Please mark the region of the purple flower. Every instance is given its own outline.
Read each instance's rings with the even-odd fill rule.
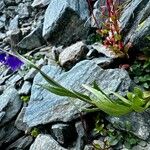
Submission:
[[[23,64],[23,62],[19,59],[13,55],[6,53],[2,50],[0,48],[0,63],[1,63],[7,66],[12,70],[15,71],[19,69]]]

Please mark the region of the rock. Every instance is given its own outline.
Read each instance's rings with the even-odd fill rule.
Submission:
[[[94,150],[94,147],[91,145],[86,145],[84,148],[84,150]]]
[[[92,44],[92,48],[97,50],[100,54],[104,54],[106,56],[110,58],[114,58],[114,59],[122,56],[118,54],[117,54],[113,51],[107,48],[103,45],[102,44],[97,42],[97,43]]]
[[[59,145],[50,135],[46,135],[40,134],[40,136],[39,134],[32,145],[31,145],[29,150],[68,150],[64,148]]]
[[[22,49],[32,50],[32,49],[42,46],[45,42],[43,38],[42,37],[42,26],[41,26],[37,28],[28,35],[21,40],[18,44],[18,47]]]
[[[5,33],[1,33],[0,31],[0,40],[3,40],[6,36],[6,34]]]
[[[113,124],[115,128],[123,130],[125,130],[132,133],[138,137],[144,140],[146,140],[150,138],[150,128],[149,130],[150,123],[149,114],[150,116],[150,111],[148,111],[150,110],[146,111],[142,113],[132,113],[128,115],[121,117],[108,117],[107,119]]]
[[[21,19],[28,18],[30,16],[31,10],[31,6],[27,3],[20,3],[17,8],[16,13],[18,13],[20,19],[21,17]]]
[[[132,45],[136,47],[141,49],[142,48],[147,47],[147,45],[150,45],[149,42],[150,41],[146,38],[150,35],[150,16],[149,18],[150,13],[149,8],[150,10],[150,1],[148,0],[135,0],[133,1],[129,1],[128,5],[124,8],[123,12],[120,19],[122,31],[122,33],[124,36],[124,37],[126,44],[129,40],[132,44]]]
[[[19,138],[19,137],[21,133],[19,130],[14,127],[14,122],[9,122],[9,123],[5,125],[5,126],[0,128],[0,148],[3,149],[7,147],[5,146],[7,146],[12,142],[18,138]]]
[[[18,30],[11,30],[10,35],[10,40],[12,48],[15,48],[16,50],[16,45],[19,43],[22,38],[22,34],[20,29],[16,29]]]
[[[66,147],[67,146],[73,142],[74,140],[75,138],[76,140],[76,133],[73,127],[68,125],[69,124],[54,124],[56,125],[52,125],[51,132],[51,134],[58,143]]]
[[[87,53],[88,53],[89,50],[86,45],[82,42],[77,42],[77,43],[70,46],[65,49],[60,53],[59,58],[59,62],[62,67],[69,69],[79,61],[85,58]]]
[[[88,58],[86,59],[91,59],[99,56],[98,51],[94,49],[91,48],[91,50],[88,46],[89,50],[89,51],[86,56]]]
[[[16,15],[15,18],[14,18],[10,21],[9,30],[17,30],[18,29],[19,17],[20,16]]]
[[[21,81],[22,77],[20,74],[14,74],[14,75],[10,77],[10,78],[5,81],[5,82],[7,86],[14,86],[18,83],[17,82]]]
[[[48,66],[44,66],[42,69],[46,74],[53,78],[65,87],[73,89],[77,91],[83,92],[86,91],[82,88],[81,84],[92,84],[95,80],[106,92],[108,88],[113,91],[119,90],[122,94],[126,91],[127,91],[130,85],[131,81],[126,71],[121,69],[112,69],[104,70],[97,66],[94,62],[85,60],[81,62],[76,65],[70,70],[67,72],[62,72],[62,69],[56,66],[52,65]],[[34,80],[31,91],[31,95],[29,103],[25,113],[24,120],[30,127],[57,121],[61,121],[65,122],[70,121],[79,117],[78,111],[77,110],[75,106],[70,103],[70,98],[62,97],[56,95],[49,92],[38,86],[37,85],[38,83],[43,84],[47,83],[46,82],[41,76],[39,73],[34,79]],[[85,107],[83,108],[90,106],[79,100],[75,100],[74,102],[76,106],[80,108]]]
[[[89,11],[89,7],[87,1],[79,0],[67,0],[67,2],[68,2],[70,7],[78,13],[83,20],[88,20],[90,16],[89,17],[90,12]],[[66,0],[62,0],[64,1]]]
[[[15,0],[3,0],[5,4],[5,5],[10,6],[15,5]]]
[[[56,47],[54,46],[51,51],[52,53],[52,59],[55,59],[53,60],[58,61],[60,53],[64,50],[63,47],[63,46]]]
[[[85,132],[83,127],[82,122],[77,122],[75,125],[77,133],[79,134],[77,135],[81,137],[85,136]]]
[[[110,65],[112,64],[114,60],[112,58],[104,57],[100,57],[92,59],[94,62],[102,68],[104,69],[109,68]]]
[[[2,0],[0,2],[0,10],[4,10],[3,9],[5,6],[4,1]],[[1,12],[0,11],[0,13],[1,13]]]
[[[21,95],[28,95],[29,94],[31,90],[31,86],[32,86],[30,82],[26,81],[25,81],[22,87],[19,91],[18,93]]]
[[[20,112],[16,119],[15,124],[15,125],[19,131],[20,130],[24,131],[28,130],[28,126],[24,121],[23,123],[23,118],[25,113],[26,107],[23,107]]]
[[[33,68],[32,67],[24,77],[24,80],[32,80],[38,72],[36,69]],[[36,64],[40,69],[44,64],[45,66],[45,62],[42,58],[36,62]]]
[[[78,136],[76,143],[76,149],[79,150],[84,148],[85,142],[86,141],[85,138],[85,132],[83,127],[82,122],[77,122],[75,125]]]
[[[86,38],[88,33],[89,28],[84,26],[84,22],[77,13],[78,12],[75,12],[69,4],[67,0],[63,0],[58,3],[58,2],[53,0],[49,5],[45,13],[44,23],[43,30],[43,36],[46,40],[52,44],[57,45],[62,45],[67,46],[71,44],[71,43],[75,43],[75,42]]]
[[[132,150],[150,150],[150,144],[147,144],[147,146],[143,147],[139,145],[133,146]]]
[[[4,28],[5,26],[6,17],[7,16],[3,15],[1,16],[0,17],[0,29]]]
[[[33,137],[31,136],[24,136],[20,138],[6,148],[6,150],[10,150],[15,149],[19,150],[20,148],[20,150],[29,149],[29,148],[33,141]]]
[[[1,111],[0,114],[0,121],[1,121],[3,117],[4,117],[6,113],[3,111]]]
[[[23,0],[15,0],[16,4],[18,4]]]
[[[36,6],[42,7],[46,6],[53,0],[34,0],[31,6],[34,7],[38,7]]]
[[[107,119],[113,124],[115,128],[123,130],[125,130],[132,133],[138,137],[144,140],[145,140],[149,139],[150,135],[150,131],[149,127],[150,123],[149,123],[150,121],[149,116],[150,112],[148,111],[146,111],[142,113],[131,113],[128,115],[121,117],[108,117]]]
[[[2,126],[11,120],[19,111],[21,107],[22,102],[21,101],[17,92],[17,90],[12,87],[10,87],[8,88],[4,91],[2,95],[0,95],[0,112],[5,112],[5,114],[2,119],[0,123],[0,126]]]

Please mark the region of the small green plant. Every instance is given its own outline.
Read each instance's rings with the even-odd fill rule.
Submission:
[[[30,99],[30,96],[26,95],[22,96],[21,95],[21,100],[26,103],[28,103]]]
[[[131,67],[130,72],[131,76],[133,76],[136,83],[142,86],[147,90],[150,90],[150,57],[149,59],[143,60],[136,60],[132,66]]]
[[[80,99],[80,100],[90,104],[95,108],[89,109],[85,109],[82,111],[103,111],[108,114],[112,116],[119,116],[127,114],[133,112],[141,112],[146,110],[150,105],[150,92],[142,92],[139,88],[135,88],[133,92],[129,92],[127,93],[127,97],[124,97],[118,94],[119,93],[111,92],[110,90],[110,94],[113,94],[116,98],[116,100],[114,100],[107,95],[96,83],[96,82],[93,83],[93,87],[85,85],[83,85],[84,88],[92,94],[90,96],[80,92],[74,90],[68,89],[64,87],[50,77],[45,73],[38,67],[33,63],[22,56],[16,52],[15,53],[15,57],[19,58],[21,62],[24,62],[37,70],[43,77],[47,82],[48,83],[43,85],[39,84],[39,85],[50,92],[60,96],[64,96],[76,99]]]
[[[40,134],[40,132],[38,128],[34,128],[31,132],[31,136],[36,137]]]
[[[104,145],[106,150],[106,148],[111,148],[115,149],[115,145],[116,147],[120,142],[120,144],[126,146],[124,147],[130,149],[135,145],[137,145],[140,140],[140,139],[128,132],[116,130],[113,128],[111,124],[107,124],[107,122],[106,121],[102,121],[100,117],[99,119],[99,114],[96,119],[95,127],[94,131],[99,134],[100,137],[103,137],[104,141],[103,141],[105,145]],[[96,143],[96,147],[100,149],[102,149],[101,145],[97,144]]]

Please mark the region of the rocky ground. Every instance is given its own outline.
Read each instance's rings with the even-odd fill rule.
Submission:
[[[37,85],[47,83],[36,70],[27,66],[23,66],[20,71],[14,72],[0,65],[0,149],[3,150],[91,150],[97,149],[92,146],[93,142],[101,146],[99,149],[127,150],[125,149],[142,150],[150,150],[150,114],[149,110],[142,113],[134,113],[121,117],[112,117],[108,116],[102,112],[98,113],[79,113],[80,108],[87,108],[90,106],[78,100],[74,100],[74,105],[69,98],[57,96],[48,92]],[[17,50],[40,67],[43,71],[66,87],[85,92],[81,86],[83,84],[91,84],[95,81],[106,91],[109,89],[116,91],[123,95],[135,85],[134,81],[130,77],[128,72],[124,69],[118,67],[127,60],[119,60],[114,53],[109,51],[100,43],[94,43],[90,37],[95,30],[96,25],[93,18],[90,15],[90,11],[87,1],[79,0],[63,0],[59,1],[53,0],[0,0],[0,48],[8,50],[12,48]],[[130,0],[124,7],[120,20],[125,42],[130,41],[134,46],[133,51],[150,46],[147,37],[150,36],[150,0]],[[99,9],[100,1],[93,0],[93,12],[100,23],[101,21],[98,16],[102,14]],[[86,130],[82,125],[85,124]]]

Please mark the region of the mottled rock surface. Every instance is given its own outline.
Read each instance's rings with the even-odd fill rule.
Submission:
[[[94,62],[85,60],[79,63],[69,71],[64,73],[62,73],[61,69],[55,66],[45,66],[42,70],[57,81],[64,86],[75,90],[84,92],[84,91],[81,85],[84,84],[90,84],[94,82],[96,80],[99,86],[100,85],[105,90],[109,89],[114,91],[118,90],[123,92],[127,91],[130,85],[131,80],[130,79],[127,72],[125,70],[117,69],[112,69],[104,70],[97,66]],[[62,121],[66,122],[74,119],[78,117],[79,117],[79,115],[77,109],[70,102],[69,98],[57,96],[54,94],[50,93],[36,85],[38,83],[43,84],[47,82],[42,78],[40,74],[38,74],[34,79],[34,81],[31,92],[31,98],[24,117],[24,121],[30,126],[35,126],[41,124],[45,124],[51,122],[58,121]],[[82,107],[86,108],[84,107],[90,106],[79,100],[75,100],[74,103],[81,108]]]

